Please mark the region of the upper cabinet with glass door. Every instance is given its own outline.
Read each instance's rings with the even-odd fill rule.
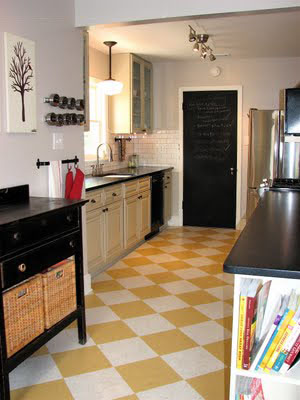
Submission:
[[[153,107],[152,84],[152,64],[132,54],[116,54],[112,56],[112,74],[115,79],[121,81],[124,85],[122,92],[118,95],[110,96],[109,101],[109,121],[108,125],[110,133],[118,134],[150,132],[152,128],[152,111]]]

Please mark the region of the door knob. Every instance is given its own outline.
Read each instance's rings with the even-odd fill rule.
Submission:
[[[236,168],[231,167],[230,170],[231,175],[234,175],[235,169]]]

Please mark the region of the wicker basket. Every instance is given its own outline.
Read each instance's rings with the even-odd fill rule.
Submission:
[[[47,272],[42,274],[44,294],[45,329],[48,329],[76,309],[76,287],[75,268],[75,264],[73,260],[65,260],[48,269]]]
[[[33,278],[7,291],[3,295],[5,328],[7,348],[7,356],[9,357],[18,351],[35,338],[44,332],[44,320],[42,279],[40,275],[38,275]]]

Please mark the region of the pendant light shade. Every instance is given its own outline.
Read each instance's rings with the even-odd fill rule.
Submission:
[[[117,42],[111,41],[105,41],[104,44],[109,47],[109,76],[106,80],[99,82],[98,87],[102,90],[104,94],[109,95],[114,95],[118,94],[122,91],[123,87],[123,83],[115,80],[112,78],[111,69],[111,49],[115,44],[116,46]]]

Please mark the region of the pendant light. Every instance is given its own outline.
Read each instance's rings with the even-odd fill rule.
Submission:
[[[109,47],[109,78],[103,81],[99,82],[98,87],[102,90],[104,94],[109,95],[113,95],[118,94],[122,91],[123,85],[123,83],[118,81],[114,80],[111,75],[111,48],[118,43],[114,41],[105,41],[104,44]]]

